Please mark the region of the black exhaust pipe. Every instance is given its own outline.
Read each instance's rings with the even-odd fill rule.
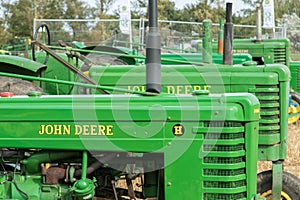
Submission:
[[[232,65],[233,44],[233,32],[232,13],[232,3],[226,3],[226,22],[224,25],[224,40],[223,53],[224,51],[223,58],[223,64]]]
[[[146,48],[146,91],[149,92],[160,93],[161,91],[161,43],[160,34],[158,28],[158,19],[157,4],[157,0],[149,0],[149,6],[148,4],[149,10],[148,9],[149,17],[149,31],[147,39]]]

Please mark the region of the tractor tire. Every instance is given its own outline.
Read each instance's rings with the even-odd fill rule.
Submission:
[[[30,92],[33,91],[37,91],[42,93],[43,95],[43,90],[39,87],[33,84],[32,82],[17,78],[13,78],[9,77],[0,76],[0,92],[13,92],[15,96],[16,95],[26,95]]]
[[[281,199],[284,200],[299,200],[300,198],[300,179],[294,175],[287,172],[283,172],[283,176],[282,179],[283,183],[282,186]],[[269,171],[265,171],[258,174],[257,192],[260,193],[261,197],[265,197],[266,199],[267,200],[271,200],[272,198],[272,172],[271,170]]]
[[[300,111],[300,94],[295,92],[291,92],[290,94],[292,99],[292,103],[293,104],[289,105],[288,114],[292,114],[299,113]],[[288,122],[288,124],[293,124],[297,122],[300,118],[300,116],[296,116],[292,117],[289,117]],[[295,106],[296,105],[298,106]]]
[[[127,65],[127,63],[115,56],[106,55],[94,54],[91,53],[86,56],[93,64],[98,65]],[[90,67],[91,66],[85,65],[84,64],[81,68],[81,71],[88,71]]]
[[[290,93],[291,95],[293,100],[299,104],[300,104],[300,94],[296,92],[292,92]]]

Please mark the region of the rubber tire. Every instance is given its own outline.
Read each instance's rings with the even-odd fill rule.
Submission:
[[[115,56],[107,55],[95,54],[91,53],[86,56],[89,60],[91,60],[93,64],[98,65],[128,65],[124,61]],[[81,71],[88,71],[91,66],[85,65],[85,64],[81,67]]]
[[[286,193],[292,200],[299,200],[300,198],[300,179],[294,175],[290,173],[284,171],[282,179],[283,181],[282,191]],[[262,194],[267,191],[272,190],[272,172],[270,169],[269,171],[265,171],[258,174],[257,191],[257,193]]]
[[[291,97],[294,102],[298,103],[299,106],[300,104],[300,94],[296,92],[290,92]],[[299,116],[294,116],[296,117],[289,118],[288,123],[289,124],[294,124],[299,120]],[[290,113],[290,109],[295,109],[291,111],[295,111],[292,113],[298,113],[299,111],[299,107],[300,106],[296,107],[290,105],[289,110]]]
[[[16,95],[27,95],[29,92],[34,91],[38,91],[44,94],[43,90],[39,87],[37,86],[33,83],[32,82],[17,78],[13,78],[9,77],[0,76],[0,92],[13,92],[15,96]]]
[[[300,106],[300,94],[296,92],[292,92],[290,93],[291,95],[293,100],[296,101]]]

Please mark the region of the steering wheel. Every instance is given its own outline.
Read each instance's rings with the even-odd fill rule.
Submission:
[[[50,45],[50,32],[48,26],[45,24],[40,24],[35,31],[33,38],[33,41],[31,45],[32,53],[32,59],[35,61],[44,61],[41,63],[45,64],[47,63],[49,56],[49,54],[38,47],[38,45],[36,45],[34,41],[38,41],[43,44]]]

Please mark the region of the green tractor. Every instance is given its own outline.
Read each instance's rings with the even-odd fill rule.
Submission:
[[[5,54],[18,55],[22,54],[27,51],[30,50],[31,43],[31,39],[28,37],[15,37],[9,41],[9,43],[4,45],[1,51],[1,52]]]
[[[157,26],[156,0],[150,0],[150,31],[148,38],[146,65],[90,65],[87,70],[81,70],[80,59],[89,64],[81,55],[62,57],[37,40],[34,44],[45,51],[42,59],[53,57],[67,70],[65,80],[46,77],[49,62],[46,69],[42,63],[38,74],[10,73],[17,71],[12,68],[0,73],[1,76],[29,79],[43,88],[52,83],[58,90],[67,85],[67,95],[44,95],[40,92],[33,91],[24,96],[14,96],[9,91],[2,94],[0,100],[3,107],[0,116],[2,135],[2,180],[1,199],[98,199],[157,199],[161,200],[186,199],[245,199],[249,200],[278,199],[300,199],[300,181],[293,175],[283,171],[282,164],[286,157],[288,106],[290,71],[285,64],[269,64],[259,65],[251,60],[239,65],[203,63],[180,65],[176,64],[161,65],[160,42]],[[257,175],[257,161],[272,161],[272,170],[262,172]],[[230,29],[231,21],[229,16],[225,28]],[[69,59],[76,57],[74,67]],[[227,6],[230,14],[231,4]]]
[[[198,90],[188,95],[176,95],[161,93],[160,72],[161,65],[158,58],[151,57],[146,59],[147,73],[146,91],[128,95],[93,94],[77,95],[44,95],[40,92],[33,91],[21,96],[6,92],[0,93],[1,152],[0,199],[58,200],[127,199],[158,199],[162,200],[187,199],[236,199],[257,200],[262,199],[257,192],[257,176],[258,138],[260,111],[260,103],[254,95],[247,93],[226,93],[210,95]],[[156,23],[157,0],[150,0],[149,5],[153,11],[150,15],[154,20],[150,22],[149,44],[160,44]],[[103,93],[112,93],[118,89],[92,84],[79,71],[78,75],[86,82],[73,82],[74,85],[94,89]],[[1,76],[20,77],[45,83],[50,82],[62,84],[62,81],[45,78],[29,74],[24,75],[1,72]],[[147,47],[147,54],[159,55],[160,46],[151,46]],[[71,83],[65,80],[65,84]],[[133,91],[123,90],[129,93]]]

